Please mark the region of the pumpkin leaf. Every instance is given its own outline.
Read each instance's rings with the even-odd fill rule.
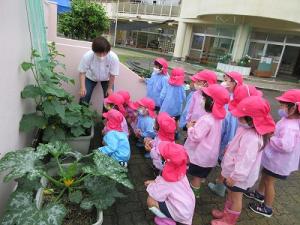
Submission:
[[[127,177],[127,169],[123,167],[115,160],[105,154],[102,153],[97,150],[94,150],[93,160],[95,164],[91,166],[91,165],[83,167],[82,169],[85,173],[90,174],[96,176],[105,176],[123,185],[128,188],[133,189],[133,186]]]
[[[73,192],[70,192],[68,197],[69,197],[70,202],[78,204],[81,202],[82,198],[82,192],[78,190],[77,190]]]
[[[61,225],[64,218],[67,212],[66,208],[61,204],[51,203],[45,206],[40,209],[37,208],[36,204],[33,199],[32,192],[14,192],[11,196],[7,207],[5,211],[4,215],[0,221],[0,225],[13,225],[11,224],[18,225]]]
[[[21,68],[24,69],[22,70],[26,72],[27,71],[33,67],[35,65],[32,63],[28,62],[24,62],[21,64]]]
[[[112,205],[115,202],[116,198],[125,197],[125,195],[124,195],[118,191],[116,187],[116,183],[112,180],[105,177],[87,177],[84,181],[84,185],[89,193],[88,197],[84,198],[81,203],[81,208],[88,210],[92,208],[93,206],[97,208],[98,210],[102,210],[106,209]]]
[[[38,148],[35,152],[35,148],[24,148],[24,149],[6,153],[5,156],[0,159],[0,173],[4,171],[7,173],[4,178],[4,182],[8,182],[12,180],[26,176],[29,180],[33,180],[38,177],[40,177],[43,171],[43,166],[39,162],[39,160],[43,159],[46,154],[48,153],[46,149],[42,148]]]

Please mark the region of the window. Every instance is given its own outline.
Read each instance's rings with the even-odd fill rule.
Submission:
[[[204,39],[204,36],[197,35],[193,35],[192,45],[191,48],[194,49],[202,50],[203,43]]]
[[[284,42],[285,36],[284,34],[280,34],[272,33],[274,34],[269,34],[268,39],[268,41],[280,42]]]
[[[289,43],[296,44],[300,44],[300,36],[294,35],[287,35],[287,39],[286,42]]]
[[[280,57],[282,52],[283,46],[281,45],[268,44],[265,56],[270,57],[272,57],[275,61],[279,61],[280,59]]]
[[[263,43],[261,43],[251,42],[249,46],[248,54],[251,58],[255,58],[259,59],[263,56],[263,52],[265,44]]]
[[[255,32],[255,31],[251,33],[251,35],[250,39],[259,40],[266,40],[268,36],[268,34],[267,33],[257,32]]]

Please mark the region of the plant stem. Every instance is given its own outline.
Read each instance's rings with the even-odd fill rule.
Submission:
[[[60,187],[60,186],[64,186],[62,183],[48,175],[47,173],[43,173],[42,175],[46,178],[52,182],[57,186]]]
[[[60,193],[56,199],[55,198],[54,202],[57,202],[62,196],[67,188],[66,186]]]
[[[78,180],[77,180],[71,185],[74,186],[75,186],[75,185],[80,183],[82,181],[87,177],[91,175],[89,174],[88,174],[84,176]]]
[[[61,175],[63,176],[64,172],[63,168],[62,168],[60,163],[57,156],[56,158],[55,156],[55,159],[58,165]]]

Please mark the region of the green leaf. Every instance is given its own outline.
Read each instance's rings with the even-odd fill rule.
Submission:
[[[5,176],[3,181],[8,182],[14,179],[20,178],[26,176],[31,180],[41,176],[41,174],[43,171],[43,166],[39,165],[39,160],[43,159],[46,154],[48,153],[46,149],[41,148],[36,151],[32,148],[24,148],[24,149],[6,153],[4,157],[0,159],[0,173],[5,171],[6,172],[6,176]]]
[[[78,137],[84,134],[85,134],[85,129],[83,127],[77,126],[79,127],[71,127],[71,133],[74,137]]]
[[[33,85],[27,85],[23,90],[21,93],[21,97],[24,98],[35,98],[43,94],[42,90],[37,86]]]
[[[82,169],[85,173],[94,175],[95,176],[103,176],[108,177],[113,180],[133,190],[133,186],[127,177],[127,169],[121,166],[120,165],[117,161],[106,155],[102,153],[97,150],[94,150],[94,154],[93,158],[94,164],[93,166],[86,166]]]
[[[70,146],[66,143],[60,142],[61,141],[57,141],[55,142],[51,142],[47,144],[41,144],[37,147],[38,151],[39,149],[43,149],[51,154],[54,158],[58,158],[63,155],[65,155],[70,152],[72,152],[72,150]]]
[[[54,125],[50,126],[49,126],[44,130],[43,137],[43,141],[52,142],[58,141],[65,140],[65,133],[63,129]]]
[[[73,192],[70,192],[68,197],[69,197],[70,202],[78,204],[81,202],[82,198],[82,192],[78,190],[77,190]]]
[[[115,182],[107,178],[103,177],[87,177],[84,181],[84,185],[89,193],[88,197],[84,198],[81,203],[81,208],[88,210],[92,208],[94,206],[99,210],[103,210],[108,208],[109,207],[115,202],[116,198],[125,197],[125,195],[124,195],[117,190]]]
[[[1,221],[0,220],[1,225],[61,225],[64,218],[67,212],[66,208],[61,204],[51,203],[47,205],[40,209],[37,208],[32,196],[32,192],[14,192],[11,196],[3,217]]]
[[[32,191],[36,192],[42,186],[40,180],[40,178],[38,177],[32,180],[30,180],[25,177],[20,177],[22,178],[16,179],[17,185],[18,183],[17,190],[19,191],[28,192],[32,192]]]
[[[44,84],[42,84],[40,85],[43,90],[48,94],[55,96],[57,96],[59,98],[67,97],[69,94],[62,88],[58,87],[54,85]]]
[[[27,114],[23,115],[23,116],[20,122],[20,131],[24,131],[26,132],[31,130],[35,128],[44,128],[47,124],[47,120],[42,116],[40,116],[35,113],[30,113],[32,114]]]
[[[27,71],[33,67],[35,65],[29,62],[24,62],[21,64],[21,68],[24,69],[22,70],[26,72]]]
[[[75,177],[79,172],[79,168],[80,169],[77,163],[78,162],[75,162],[73,163],[67,167],[63,168],[60,174],[64,179],[71,179]]]
[[[45,100],[42,104],[43,110],[46,114],[51,116],[52,115],[59,115],[59,117],[64,118],[65,116],[65,107],[62,103],[55,99],[51,100]]]

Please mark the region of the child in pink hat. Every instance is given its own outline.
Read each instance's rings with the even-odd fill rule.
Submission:
[[[104,146],[99,148],[99,149],[102,153],[106,154],[120,163],[120,165],[127,167],[128,162],[130,158],[130,147],[129,142],[127,136],[123,131],[121,123],[122,123],[124,117],[123,116],[120,112],[114,109],[110,109],[107,113],[103,113],[103,117],[106,118],[105,126],[106,128],[105,134],[103,138],[103,142]]]
[[[195,91],[191,98],[191,101],[189,109],[187,113],[186,118],[187,123],[192,121],[196,121],[202,116],[206,114],[206,112],[204,108],[204,100],[202,94],[202,88],[207,87],[210,85],[218,83],[217,82],[217,76],[215,72],[210,70],[205,69],[197,73],[191,77]]]
[[[123,105],[124,103],[124,99],[121,94],[115,93],[113,93],[108,96],[108,97],[104,99],[104,106],[107,110],[114,109],[115,109],[122,113],[123,117],[122,126],[123,131],[129,136],[129,132],[127,123],[125,117],[124,118],[126,111],[125,113],[125,109]],[[106,128],[106,126],[104,129],[105,132]]]
[[[285,180],[289,176],[291,172],[299,170],[300,150],[300,89],[293,89],[284,93],[279,97],[275,98],[280,102],[280,108],[278,112],[281,117],[280,121],[277,122],[275,132],[266,146],[262,154],[262,174],[258,188],[256,191],[251,191],[246,193],[246,196],[257,201],[259,203],[250,203],[249,208],[256,213],[267,217],[271,217],[273,212],[272,208],[275,195],[275,179]]]
[[[161,105],[160,95],[163,88],[168,82],[169,77],[168,72],[168,61],[163,58],[156,58],[154,62],[154,66],[153,71],[150,78],[144,79],[145,78],[140,79],[145,82],[147,87],[147,97],[152,99],[155,103],[155,111],[159,112]]]
[[[164,141],[169,142],[175,142],[176,122],[169,114],[165,112],[161,112],[156,118],[155,124],[156,136],[154,140],[149,138],[145,140],[145,147],[147,151],[150,151],[150,154],[156,174],[160,172],[163,169],[162,158],[159,151],[158,147],[160,143],[160,142]]]
[[[221,140],[219,156],[219,161],[220,163],[222,159],[224,154],[225,149],[230,141],[232,140],[236,133],[237,128],[238,126],[238,122],[237,118],[232,115],[228,109],[229,107],[229,110],[233,110],[241,100],[247,97],[252,96],[262,96],[262,92],[258,91],[255,87],[251,85],[244,84],[236,87],[231,95],[231,100],[228,105],[224,106],[227,111],[227,113],[225,119],[223,120],[222,129]],[[225,195],[226,187],[218,178],[216,182],[217,183],[209,183],[208,186],[212,192],[222,197],[226,196]]]
[[[188,157],[185,150],[182,146],[175,143],[167,142],[162,141],[159,145],[159,152],[165,162],[162,172],[162,175],[157,177],[154,181],[146,181],[147,191],[149,195],[147,200],[147,204],[150,210],[156,215],[155,222],[158,225],[176,225],[176,222],[183,224],[191,225],[195,206],[195,198],[188,181],[186,174]]]
[[[125,117],[128,125],[130,125],[133,130],[135,129],[137,117],[136,110],[135,110],[130,106],[133,104],[130,100],[130,96],[129,92],[124,90],[121,90],[116,93],[122,96],[124,100],[124,104],[123,104],[125,111]]]
[[[138,114],[137,122],[136,127],[134,131],[136,137],[138,138],[137,143],[137,147],[144,147],[144,139],[147,138],[153,138],[156,136],[156,132],[154,131],[155,117],[155,104],[153,100],[149,98],[145,97],[136,102],[136,103],[132,104],[133,109],[137,110]],[[144,157],[150,158],[150,154],[147,152]]]
[[[178,121],[180,117],[182,110],[183,104],[186,98],[184,86],[184,80],[185,76],[184,69],[179,67],[173,69],[170,77],[167,84],[164,86],[160,94],[160,98],[161,104],[160,112],[167,112],[170,116],[174,117],[176,121]]]
[[[222,120],[226,117],[226,112],[223,106],[228,103],[229,99],[228,91],[220,85],[216,84],[213,84],[201,89],[204,100],[204,109],[206,110],[206,114],[201,117],[195,122],[190,122],[186,125],[188,129],[187,133],[188,137],[184,145],[187,150],[190,159],[189,170],[189,174],[192,175],[191,186],[195,194],[196,198],[200,198],[200,189],[201,183],[209,174],[212,169],[216,166],[218,159],[221,135]]]
[[[242,203],[243,193],[245,193],[248,188],[253,186],[258,178],[263,149],[267,142],[267,138],[270,133],[274,132],[275,124],[270,114],[270,106],[266,100],[259,96],[251,96],[242,100],[231,113],[239,119],[239,127],[235,136],[229,144],[227,148],[221,164],[222,169],[221,174],[223,178],[223,181],[227,188],[228,194],[223,212],[216,209],[212,210],[212,214],[215,219],[211,221],[211,225],[232,225],[236,224],[242,209]]]

